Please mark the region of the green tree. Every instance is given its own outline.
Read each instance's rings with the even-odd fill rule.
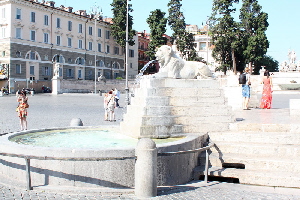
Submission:
[[[264,55],[258,62],[257,60],[255,67],[253,71],[254,71],[254,74],[259,74],[259,70],[261,69],[261,66],[265,66],[265,70],[266,69],[271,72],[278,72],[279,70],[279,63],[278,61],[273,59],[272,57],[268,55]]]
[[[168,24],[173,32],[172,37],[172,43],[177,45],[177,49],[181,52],[182,56],[186,58],[188,60],[193,60],[197,59],[197,55],[195,50],[195,46],[194,39],[193,35],[189,33],[185,30],[186,27],[185,18],[182,12],[180,10],[182,5],[180,2],[183,0],[171,0],[168,4],[169,10],[168,8],[169,15],[168,20]]]
[[[269,46],[269,42],[265,33],[269,25],[267,21],[268,17],[267,13],[261,11],[262,7],[258,4],[257,0],[242,0],[243,2],[242,6],[240,10],[240,15],[239,17],[241,21],[241,25],[245,41],[245,48],[243,53],[245,56],[246,60],[249,64],[250,68],[252,68],[252,63],[258,62],[263,58],[266,53]]]
[[[164,17],[166,13],[161,11],[160,9],[155,9],[157,10],[152,11],[146,21],[149,25],[150,29],[150,42],[148,46],[148,50],[146,53],[146,55],[148,55],[151,61],[155,59],[155,54],[156,48],[161,46],[167,44],[167,38],[163,36],[165,34],[166,30],[167,18]]]
[[[221,63],[220,70],[226,73],[227,69],[233,69],[236,74],[236,58],[237,58],[236,54],[241,44],[239,30],[239,24],[233,20],[232,14],[237,10],[233,6],[234,3],[238,3],[238,0],[214,0],[213,3],[212,14],[209,19],[210,25],[210,33],[214,47],[212,54],[215,60]]]
[[[124,49],[126,45],[126,22],[127,4],[127,0],[113,0],[112,5],[111,3],[113,13],[112,26],[111,24],[112,34],[114,38],[115,38],[117,43]],[[128,42],[130,46],[134,45],[133,35],[134,36],[136,31],[132,29],[133,22],[133,18],[129,13],[133,11],[132,6],[130,3],[128,6]]]

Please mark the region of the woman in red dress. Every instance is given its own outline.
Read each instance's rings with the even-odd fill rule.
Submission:
[[[263,91],[260,106],[260,108],[266,109],[270,109],[271,108],[272,100],[272,77],[270,77],[270,74],[268,70],[267,69],[264,73],[263,79],[262,82],[264,84],[263,87]]]

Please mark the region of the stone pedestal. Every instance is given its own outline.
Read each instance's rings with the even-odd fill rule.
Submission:
[[[139,138],[164,138],[178,136],[189,133],[205,133],[211,131],[224,131],[229,130],[229,123],[234,121],[232,109],[228,105],[224,93],[217,80],[209,79],[184,79],[162,78],[154,78],[150,76],[144,76],[140,82],[140,87],[135,90],[135,95],[131,100],[131,104],[127,108],[127,112],[124,116],[124,120],[120,124],[121,132],[132,137]]]
[[[61,79],[56,77],[53,77],[52,82],[52,94],[56,94],[55,95],[62,93],[60,91],[60,85]]]

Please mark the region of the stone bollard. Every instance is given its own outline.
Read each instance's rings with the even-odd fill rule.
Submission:
[[[142,198],[153,197],[157,196],[157,150],[156,145],[154,141],[148,138],[143,138],[139,140],[139,141],[136,148],[136,154],[137,158],[135,166],[135,195],[138,197]]]
[[[71,127],[76,126],[83,126],[83,123],[81,119],[79,118],[73,118],[70,123],[70,126],[73,126]]]

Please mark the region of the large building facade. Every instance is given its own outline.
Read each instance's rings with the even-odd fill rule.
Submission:
[[[213,70],[218,66],[218,62],[217,64],[212,56],[212,54],[213,46],[211,42],[211,38],[208,34],[208,26],[206,25],[199,29],[197,25],[187,25],[186,27],[186,31],[190,33],[193,33],[194,35],[196,46],[195,48],[199,57],[203,58],[203,59],[209,66],[211,70]]]
[[[125,65],[124,60],[125,54],[122,49],[115,41],[111,33],[110,23],[103,20],[101,15],[98,16],[88,15],[85,10],[73,12],[72,7],[55,7],[55,1],[41,2],[37,0],[0,0],[0,65],[0,79],[8,81],[10,91],[14,93],[14,82],[22,80],[40,81],[51,80],[54,74],[55,66],[59,65],[59,77],[63,79],[94,80],[102,75],[109,79],[113,79],[119,77],[125,77]],[[129,64],[128,73],[129,77],[137,75],[137,65]]]

